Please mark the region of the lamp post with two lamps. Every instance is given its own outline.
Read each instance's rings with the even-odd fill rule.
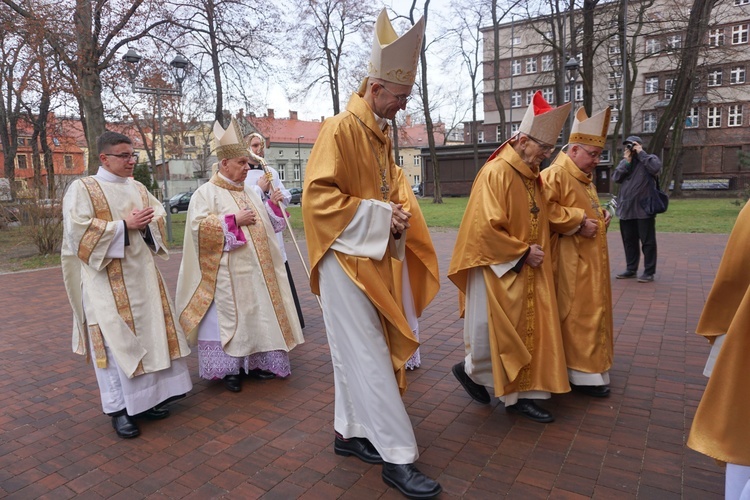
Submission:
[[[172,73],[177,83],[177,88],[164,88],[137,86],[136,82],[142,58],[132,47],[121,59],[126,63],[126,68],[131,81],[132,89],[133,93],[155,95],[157,102],[157,116],[161,146],[161,154],[163,174],[163,200],[166,204],[166,210],[167,240],[172,243],[171,208],[168,202],[169,201],[167,184],[168,180],[164,149],[164,145],[163,124],[161,106],[161,95],[182,97],[182,84],[186,76],[189,61],[183,56],[179,54],[174,58],[170,64]]]
[[[575,57],[570,57],[564,66],[565,74],[566,72],[568,78],[570,102],[572,103],[570,117],[569,116],[568,134],[568,138],[572,129],[575,112],[575,84],[580,65],[578,61]]]
[[[300,186],[301,188],[302,170],[302,162],[300,144],[300,140],[304,138],[304,136],[298,136],[297,140],[298,146],[298,157],[300,176]]]

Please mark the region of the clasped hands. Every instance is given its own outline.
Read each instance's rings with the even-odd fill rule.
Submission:
[[[130,229],[135,229],[142,230],[146,228],[153,219],[154,215],[154,208],[150,207],[147,207],[143,209],[133,209],[124,220],[127,228]]]
[[[390,202],[390,205],[392,209],[391,226],[391,232],[395,235],[400,235],[404,231],[410,227],[409,220],[412,215],[410,212],[403,210],[403,205]]]

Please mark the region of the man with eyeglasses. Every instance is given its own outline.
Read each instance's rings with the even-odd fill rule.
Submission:
[[[572,389],[592,397],[607,397],[610,393],[608,372],[613,363],[613,326],[609,260],[608,256],[607,231],[612,215],[600,205],[594,182],[596,168],[606,143],[611,111],[609,107],[589,118],[583,107],[577,111],[566,151],[559,152],[551,166],[542,172],[543,188],[551,206],[550,219],[552,234],[553,261],[556,269],[557,298],[568,376]]]
[[[554,418],[551,413],[537,404],[537,400],[550,398],[551,393],[570,392],[560,330],[550,251],[549,211],[539,175],[541,162],[549,157],[571,107],[570,103],[553,109],[537,91],[519,127],[519,133],[500,146],[477,174],[457,237],[448,275],[460,291],[461,312],[464,317],[465,359],[453,366],[453,374],[472,398],[483,405],[491,402],[488,386],[509,411],[540,423],[552,422]],[[571,221],[569,230],[579,226],[581,221]]]
[[[403,259],[411,214],[403,209],[401,191],[408,185],[398,183],[388,122],[406,105],[414,82],[424,30],[424,19],[419,21],[401,37],[397,36],[383,8],[376,22],[368,73],[358,92],[352,95],[345,111],[325,121],[309,158],[301,204],[311,268],[311,291],[320,295],[333,365],[335,390],[334,449],[336,454],[356,457],[368,463],[383,464],[382,479],[409,498],[432,498],[440,493],[441,486],[413,466],[419,454],[413,429],[400,394],[406,389],[405,363],[419,346],[394,291],[392,257]]]
[[[140,183],[131,178],[137,158],[130,139],[122,134],[107,131],[98,138],[97,143],[101,165],[96,175],[77,180],[68,188],[63,201],[63,221],[64,229],[61,260],[66,289],[74,314],[73,351],[93,360],[104,413],[110,416],[117,435],[123,438],[132,438],[141,434],[135,419],[162,419],[170,415],[167,403],[183,396],[193,387],[184,357],[191,352],[178,322],[168,289],[155,263],[154,255],[168,260],[164,223],[166,213],[160,202]]]

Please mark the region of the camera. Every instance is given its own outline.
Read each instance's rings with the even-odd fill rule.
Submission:
[[[627,149],[632,151],[634,144],[630,142],[629,142],[625,144],[625,146]]]

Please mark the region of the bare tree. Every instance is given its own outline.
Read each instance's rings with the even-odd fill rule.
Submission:
[[[370,3],[356,0],[297,0],[298,14],[301,27],[300,42],[299,70],[296,76],[297,81],[304,84],[300,94],[307,94],[320,85],[327,87],[330,95],[334,114],[339,114],[342,100],[342,87],[347,84],[356,89],[355,82],[364,76],[366,59],[371,38],[372,20],[375,16],[375,12]]]

